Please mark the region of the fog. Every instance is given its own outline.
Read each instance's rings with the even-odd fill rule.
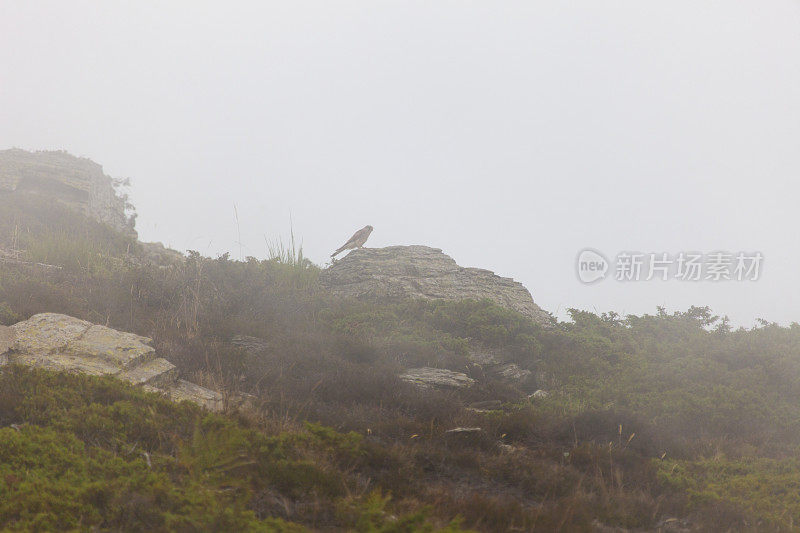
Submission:
[[[130,178],[140,238],[211,255],[266,257],[268,241],[289,238],[290,228],[311,260],[320,264],[357,229],[369,224],[375,228],[367,247],[420,243],[441,248],[462,265],[483,267],[525,283],[539,305],[563,318],[568,307],[633,314],[705,305],[747,327],[758,317],[783,323],[800,320],[797,195],[800,169],[800,5],[796,2],[693,1],[457,2],[31,2],[0,0],[0,148],[61,149],[96,160],[114,178]],[[613,276],[587,286],[576,277],[576,256],[588,246],[612,258],[620,252],[762,252],[764,260],[758,281],[616,281]]]

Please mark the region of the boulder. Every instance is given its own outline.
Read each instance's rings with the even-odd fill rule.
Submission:
[[[223,406],[223,398],[220,393],[179,379],[177,368],[167,360],[158,357],[154,348],[150,346],[151,339],[131,333],[116,330],[65,315],[53,313],[41,313],[8,328],[0,327],[0,365],[12,363],[56,371],[65,371],[99,376],[110,375],[137,385],[144,385],[148,390],[165,394],[176,401],[188,400],[213,410],[220,410]]]
[[[520,283],[508,278],[499,276],[488,270],[462,267],[439,249],[416,245],[356,249],[321,273],[320,283],[335,295],[347,297],[380,299],[395,298],[440,300],[487,299],[501,306],[518,312],[540,323],[546,323],[549,315],[536,304],[527,289]]]
[[[509,381],[520,381],[528,377],[532,374],[530,370],[520,368],[516,363],[507,363],[500,366],[493,371],[500,377]]]
[[[479,366],[489,374],[508,382],[519,382],[527,378],[532,375],[531,371],[520,367],[515,363],[503,363],[493,354],[483,351],[473,351],[468,354],[467,358],[473,363]]]
[[[144,363],[154,358],[156,350],[150,346],[151,339],[130,333],[118,331],[101,325],[91,325],[80,337],[71,341],[63,351],[68,354],[88,356],[106,361],[112,365],[122,368],[127,368]]]
[[[399,376],[401,380],[411,383],[423,388],[444,388],[455,389],[470,387],[476,381],[463,373],[442,369],[427,367],[422,367],[408,370]]]
[[[16,339],[13,348],[16,352],[40,355],[64,352],[69,343],[78,339],[93,325],[89,322],[65,315],[53,313],[41,313],[33,316],[29,319],[10,326],[14,331]]]

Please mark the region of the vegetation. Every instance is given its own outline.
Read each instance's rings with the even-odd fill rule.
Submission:
[[[540,325],[488,302],[352,301],[333,299],[317,287],[318,270],[293,247],[275,246],[271,260],[190,257],[176,262],[152,261],[145,246],[41,199],[11,202],[0,198],[0,248],[23,250],[20,260],[58,265],[57,270],[16,262],[0,262],[0,322],[10,324],[40,311],[60,312],[153,337],[158,351],[194,381],[253,395],[250,408],[215,416],[188,405],[177,405],[114,381],[5,367],[0,378],[0,530],[102,529],[295,531],[325,529],[365,531],[592,531],[606,526],[644,530],[672,524],[692,530],[793,530],[800,521],[800,463],[800,324],[783,327],[765,322],[755,328],[734,330],[704,306],[682,312],[623,317],[572,310],[570,321]],[[397,378],[405,367],[438,366],[469,373],[479,384],[464,391],[419,390]],[[489,352],[532,372],[528,378],[513,383],[490,374],[467,357],[473,351]],[[263,338],[262,349],[246,351],[231,341],[237,334]],[[481,427],[483,432],[464,438],[445,433],[456,426]],[[500,399],[501,407],[489,411],[469,409],[471,403]],[[536,388],[549,391],[548,397],[527,398]]]
[[[110,378],[102,379],[44,372],[11,367],[0,376],[0,454],[0,523],[11,529],[50,531],[97,528],[160,531],[303,531],[307,528],[271,516],[286,513],[274,507],[286,505],[281,495],[310,506],[306,521],[311,527],[322,521],[365,531],[406,531],[419,528],[429,528],[424,512],[391,519],[384,509],[390,498],[377,493],[365,493],[349,470],[361,468],[370,461],[370,453],[357,433],[342,434],[314,423],[268,435],[254,420],[205,413],[185,401],[181,406]]]

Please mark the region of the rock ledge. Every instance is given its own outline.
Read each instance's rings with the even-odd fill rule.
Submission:
[[[211,410],[217,411],[223,409],[223,396],[219,393],[177,378],[177,369],[173,364],[157,355],[148,338],[98,325],[65,315],[53,313],[42,313],[9,327],[0,326],[0,366],[11,363],[53,370],[96,375],[111,375],[134,384],[143,386],[149,391],[162,393],[176,401],[189,400]]]
[[[548,314],[535,304],[529,291],[520,283],[508,278],[499,276],[488,270],[462,267],[439,249],[419,245],[356,249],[322,272],[320,280],[323,286],[338,296],[361,298],[397,298],[453,300],[474,299],[488,299],[503,307],[514,310],[541,323],[547,322]]]

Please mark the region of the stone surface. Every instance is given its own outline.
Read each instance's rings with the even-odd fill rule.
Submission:
[[[416,245],[356,249],[323,271],[320,277],[321,284],[337,296],[361,298],[403,298],[457,300],[470,299],[488,299],[501,306],[511,309],[542,323],[546,322],[548,315],[535,303],[527,289],[520,283],[508,278],[498,276],[488,270],[462,267],[439,249]]]
[[[178,374],[177,367],[168,361],[162,358],[156,358],[134,367],[126,370],[118,374],[119,378],[130,382],[136,385],[142,385],[146,384],[157,387],[160,386],[168,386],[177,380]]]
[[[445,431],[445,435],[471,435],[483,433],[483,429],[479,427],[458,427]]]
[[[119,367],[110,364],[103,360],[92,357],[83,357],[79,355],[52,354],[11,353],[9,356],[9,362],[54,371],[62,371],[80,373],[97,376],[111,374],[115,374],[120,371]]]
[[[184,380],[179,380],[164,390],[168,396],[175,401],[180,401],[187,400],[196,403],[213,411],[220,411],[223,407],[224,397],[219,393]]]
[[[46,151],[30,152],[18,149],[0,150],[0,194],[33,194],[52,198],[93,218],[107,224],[120,231],[134,235],[133,219],[127,216],[125,199],[117,195],[112,178],[104,174],[102,167],[89,159],[75,157],[63,151]]]
[[[510,382],[519,382],[531,376],[531,371],[520,367],[515,363],[503,362],[494,355],[490,353],[482,351],[472,351],[467,356],[470,361],[484,369],[489,374],[493,375],[498,378]]]
[[[178,380],[177,368],[167,360],[158,358],[149,338],[97,325],[65,315],[53,313],[41,313],[8,328],[0,328],[0,342],[4,342],[12,348],[0,354],[0,364],[13,363],[56,371],[74,372],[98,376],[110,375],[144,387],[148,390],[165,394],[176,401],[188,400],[212,410],[223,409],[223,398],[220,393],[183,380]]]
[[[82,354],[101,359],[120,368],[128,368],[134,365],[144,363],[151,359],[155,356],[155,350],[149,344],[151,339],[130,333],[118,331],[101,325],[91,325],[81,337],[68,343],[65,349],[65,353],[72,354]]]
[[[516,363],[508,363],[499,366],[495,371],[498,376],[510,381],[520,381],[528,377],[533,373],[529,370],[520,368]]]
[[[36,354],[46,354],[64,351],[68,343],[79,338],[91,327],[91,323],[65,315],[53,313],[41,313],[33,316],[29,319],[10,326],[14,331],[16,337],[13,349],[18,352]]]
[[[408,370],[399,376],[401,380],[409,382],[421,387],[448,388],[462,388],[470,386],[476,381],[462,373],[448,370],[428,367],[422,367]]]
[[[5,326],[0,326],[0,354],[4,354],[12,348],[14,344],[15,340],[15,332],[12,328]]]

